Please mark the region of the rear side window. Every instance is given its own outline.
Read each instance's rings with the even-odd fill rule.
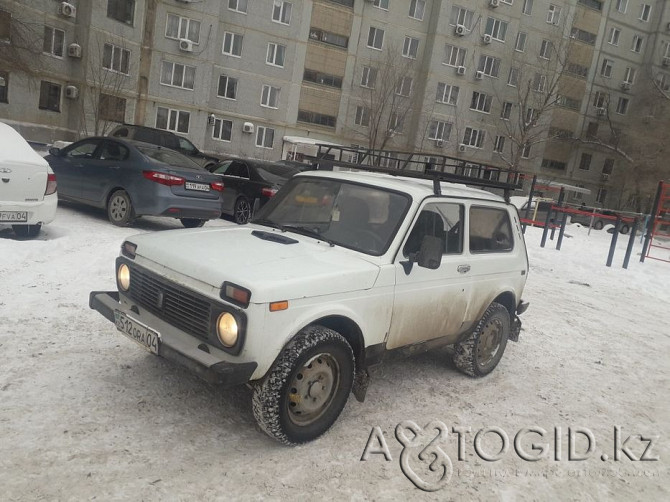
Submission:
[[[513,250],[513,243],[512,230],[508,212],[504,209],[476,206],[470,207],[470,219],[469,223],[470,239],[470,251],[474,253],[493,252],[504,252]]]
[[[410,233],[403,249],[403,253],[405,257],[420,250],[422,240],[426,236],[438,237],[442,242],[443,254],[462,254],[462,224],[464,209],[462,205],[451,203],[431,203],[426,205],[419,215]]]
[[[117,137],[128,137],[128,132],[129,132],[127,128],[123,127],[124,128],[120,128],[113,132],[112,136]]]

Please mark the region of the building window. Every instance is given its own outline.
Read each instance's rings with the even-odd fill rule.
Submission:
[[[599,125],[597,122],[589,122],[587,126],[586,136],[590,139],[596,138],[598,133]]]
[[[342,48],[348,48],[348,37],[330,32],[325,31],[317,28],[310,28],[309,39],[314,40]]]
[[[409,97],[411,94],[413,83],[413,77],[402,77],[397,83],[395,91],[397,95],[405,97]]]
[[[600,188],[597,193],[596,198],[596,202],[602,204],[604,204],[607,197],[607,189],[601,188]]]
[[[278,23],[288,25],[290,24],[292,9],[292,3],[280,0],[274,0],[273,7],[272,20]]]
[[[466,54],[466,49],[448,44],[445,44],[445,58],[443,64],[456,67],[463,66]]]
[[[231,120],[219,119],[215,119],[212,137],[217,140],[225,141],[226,142],[230,142],[232,138],[232,129],[233,123]]]
[[[533,0],[524,0],[524,2],[522,10],[523,14],[530,16],[532,13],[533,4]]]
[[[644,22],[648,22],[650,18],[651,9],[651,5],[647,4],[642,4],[639,19]]]
[[[452,124],[447,122],[434,120],[430,123],[429,128],[428,139],[433,140],[448,141],[452,128]]]
[[[560,17],[561,11],[560,7],[556,6],[557,5],[550,4],[547,14],[546,22],[554,25],[558,25],[560,21]]]
[[[625,115],[627,112],[628,107],[629,103],[629,99],[627,98],[620,97],[618,100],[616,109],[616,113],[623,115]]]
[[[566,73],[585,79],[587,78],[589,68],[585,66],[580,65],[576,63],[568,62],[566,68]]]
[[[400,114],[396,112],[392,112],[389,119],[389,133],[394,134],[402,134],[404,127],[404,117],[400,115]]]
[[[527,39],[527,34],[524,32],[518,32],[516,40],[515,49],[515,50],[520,52],[524,52],[525,50]]]
[[[230,56],[237,57],[241,57],[242,46],[243,42],[243,35],[230,32],[224,32],[222,53]]]
[[[501,119],[505,120],[509,120],[510,119],[513,106],[513,102],[503,102],[501,112]]]
[[[640,53],[642,50],[644,39],[644,38],[638,35],[633,36],[633,41],[631,49],[633,52]]]
[[[271,108],[278,108],[278,103],[280,91],[280,88],[267,85],[263,85],[262,90],[261,102],[261,106]]]
[[[247,12],[248,5],[247,4],[247,0],[228,0],[228,9],[237,12],[246,14]]]
[[[606,159],[605,159],[602,170],[602,174],[610,175],[612,173],[614,165],[614,159],[610,158]]]
[[[126,99],[104,93],[100,93],[99,98],[99,117],[103,120],[124,123],[125,121]]]
[[[256,146],[258,147],[272,149],[273,147],[274,135],[275,131],[274,129],[262,126],[258,126],[257,130],[256,139]]]
[[[625,83],[632,84],[634,83],[636,75],[636,71],[635,69],[631,67],[627,67],[625,71],[624,80]]]
[[[627,10],[628,0],[616,0],[616,10],[620,12],[621,13],[626,13]]]
[[[436,101],[446,104],[452,105],[456,105],[459,93],[459,87],[451,85],[442,82],[438,82],[437,89]]]
[[[503,136],[498,135],[495,139],[494,146],[493,150],[496,152],[501,153],[503,152],[505,143],[505,137]]]
[[[162,107],[157,107],[156,123],[155,128],[181,133],[188,133],[190,121],[190,112]]]
[[[615,46],[618,46],[619,42],[620,34],[620,30],[616,28],[612,27],[610,30],[608,39],[608,43]]]
[[[195,67],[184,65],[167,61],[162,61],[160,83],[164,85],[173,86],[191,90],[194,88],[195,72]]]
[[[487,94],[474,91],[471,100],[470,109],[486,113],[490,113],[492,100],[492,96]]]
[[[533,90],[537,92],[545,92],[546,88],[546,77],[545,75],[537,74],[537,72],[534,76],[533,83]]]
[[[485,135],[485,131],[483,130],[466,127],[464,136],[463,140],[463,144],[473,147],[477,148],[481,148],[484,142]]]
[[[388,10],[389,4],[389,0],[374,0],[373,3],[374,6],[383,10]]]
[[[406,36],[404,41],[403,50],[403,56],[412,59],[416,59],[418,52],[419,40],[412,37]]]
[[[579,3],[595,10],[602,11],[602,1],[598,0],[578,0],[578,4]]]
[[[283,67],[285,60],[286,46],[270,42],[267,48],[266,63],[274,66]]]
[[[538,114],[536,109],[529,107],[526,109],[525,124],[527,126],[534,126],[536,122]]]
[[[237,78],[233,78],[225,75],[220,75],[218,83],[217,96],[232,100],[236,99],[238,80]]]
[[[300,122],[304,122],[319,125],[321,126],[335,128],[336,124],[336,117],[316,112],[306,111],[302,110],[298,110],[298,115],[297,120]]]
[[[113,71],[128,75],[129,71],[130,51],[111,44],[104,44],[103,51],[103,68]]]
[[[521,158],[527,159],[530,158],[532,145],[529,143],[525,143],[523,146],[521,154]]]
[[[11,17],[12,17],[10,12],[4,10],[0,10],[0,41],[6,42],[10,42],[11,36]]]
[[[58,57],[63,57],[65,31],[47,26],[44,26],[43,52]]]
[[[609,94],[605,93],[599,91],[595,93],[594,99],[594,103],[593,103],[596,108],[606,108],[609,102]]]
[[[548,60],[551,58],[551,51],[552,45],[551,41],[544,39],[543,41],[542,39],[540,50],[539,57]]]
[[[409,17],[419,20],[423,20],[425,10],[426,0],[410,0]]]
[[[355,124],[359,126],[365,127],[369,127],[370,111],[368,107],[360,105],[356,107]]]
[[[47,110],[56,112],[60,112],[60,107],[61,85],[46,81],[41,81],[39,101],[39,109]]]
[[[566,168],[566,163],[564,162],[548,159],[547,160],[546,158],[542,160],[541,167],[550,169],[559,170],[563,170],[563,172]]]
[[[360,85],[367,88],[374,89],[376,82],[378,70],[375,68],[367,66],[363,67],[361,82]]]
[[[582,153],[580,161],[579,168],[581,170],[589,170],[592,159],[592,155],[587,153]]]
[[[318,84],[336,88],[342,88],[342,77],[328,74],[314,70],[306,69],[304,71],[303,80],[308,82],[312,82]]]
[[[556,102],[557,106],[570,109],[577,111],[581,110],[581,101],[564,95],[557,95]]]
[[[179,40],[180,39],[186,39],[190,40],[195,44],[199,44],[200,22],[189,18],[167,13],[167,17],[166,30],[165,34],[166,38]]]
[[[492,17],[488,17],[486,22],[485,33],[491,36],[495,40],[503,42],[505,41],[508,23]]]
[[[478,70],[482,72],[488,76],[497,78],[498,77],[501,60],[497,58],[490,56],[485,55],[481,55],[479,61]]]
[[[507,85],[514,87],[518,85],[519,72],[518,68],[512,67],[511,66],[508,77]]]
[[[9,77],[9,73],[5,71],[0,71],[0,103],[8,103],[8,97]]]
[[[134,21],[135,0],[108,0],[107,9],[107,17],[129,25],[133,25]]]
[[[381,50],[383,46],[384,35],[385,33],[383,29],[378,28],[371,26],[369,29],[368,39],[367,42],[367,46],[374,49]]]
[[[602,63],[600,72],[602,77],[610,78],[612,74],[613,67],[614,61],[605,58]]]
[[[595,45],[597,39],[597,35],[574,27],[571,30],[571,35],[570,35],[572,39],[576,39],[584,43],[591,45]]]
[[[464,26],[466,30],[470,31],[472,27],[474,15],[474,11],[458,6],[452,6],[450,22],[451,26],[456,26],[460,25]]]

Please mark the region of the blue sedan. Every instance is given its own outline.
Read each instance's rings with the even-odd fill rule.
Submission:
[[[186,228],[201,226],[206,220],[220,218],[224,185],[220,177],[211,174],[180,153],[166,148],[146,143],[107,137],[92,137],[81,140],[61,149],[51,148],[46,159],[58,177],[58,198],[107,209],[108,219],[115,225],[127,226],[137,217],[144,215],[178,218]]]

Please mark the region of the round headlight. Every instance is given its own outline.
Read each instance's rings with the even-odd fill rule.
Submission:
[[[236,344],[238,337],[238,326],[235,317],[229,313],[224,313],[219,316],[217,323],[217,334],[220,341],[225,347],[231,347]]]
[[[129,267],[125,264],[121,264],[117,271],[117,281],[120,289],[124,291],[128,291],[130,284],[130,271]]]

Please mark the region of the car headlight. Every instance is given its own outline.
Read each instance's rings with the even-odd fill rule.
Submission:
[[[226,347],[231,347],[235,345],[238,339],[238,326],[237,321],[232,314],[225,312],[220,315],[217,321],[217,335],[221,343]]]
[[[123,291],[128,291],[130,286],[130,270],[128,266],[123,262],[119,267],[117,271],[117,281],[119,288]]]

